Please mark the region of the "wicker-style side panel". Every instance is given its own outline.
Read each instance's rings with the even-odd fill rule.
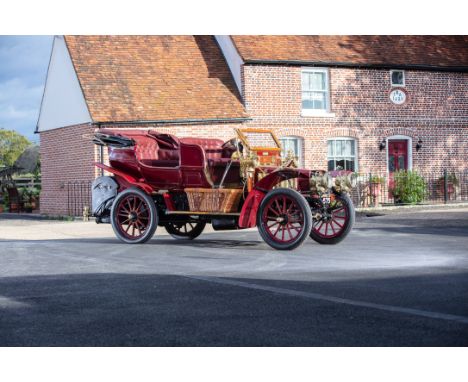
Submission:
[[[242,189],[214,189],[192,188],[186,188],[185,190],[191,211],[206,212],[222,212],[227,213],[232,212],[236,212],[242,193]]]

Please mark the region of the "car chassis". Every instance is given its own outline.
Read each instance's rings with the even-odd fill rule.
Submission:
[[[125,243],[143,243],[150,239],[158,226],[163,226],[171,236],[177,239],[192,240],[201,234],[207,223],[211,223],[214,230],[230,230],[257,227],[263,240],[273,248],[281,250],[291,250],[301,245],[308,236],[322,244],[336,244],[345,238],[354,224],[354,208],[348,193],[354,182],[352,174],[340,172],[331,174],[321,170],[297,169],[296,159],[291,152],[281,156],[281,144],[270,129],[235,129],[236,137],[224,142],[218,139],[204,138],[180,138],[153,130],[101,129],[93,138],[95,144],[108,147],[109,164],[94,163],[104,171],[113,175],[98,177],[92,184],[93,213],[97,223],[111,223],[116,236]]]

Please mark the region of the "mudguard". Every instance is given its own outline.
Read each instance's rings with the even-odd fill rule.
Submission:
[[[309,182],[311,174],[317,173],[315,171],[286,167],[288,168],[281,168],[268,174],[255,184],[255,185],[245,201],[239,218],[239,228],[250,228],[256,226],[256,217],[258,209],[265,195],[276,185],[283,181],[296,178],[298,179],[297,188],[300,191],[309,191]]]

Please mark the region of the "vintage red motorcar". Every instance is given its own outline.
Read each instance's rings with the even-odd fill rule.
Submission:
[[[291,152],[281,155],[281,144],[272,131],[264,129],[235,129],[235,137],[225,142],[219,139],[203,138],[182,138],[152,130],[141,130],[103,129],[94,135],[94,143],[108,147],[108,165],[96,163],[104,171],[112,175],[98,177],[92,185],[93,213],[98,223],[111,223],[116,236],[126,243],[143,243],[150,239],[158,226],[163,226],[171,236],[177,239],[194,239],[202,233],[207,223],[211,223],[214,230],[231,230],[257,227],[263,240],[275,249],[288,250],[298,247],[309,236],[321,244],[334,244],[340,242],[352,229],[355,214],[353,204],[348,194],[352,184],[352,177],[348,174],[336,174],[335,178],[323,170],[297,169],[296,160]]]

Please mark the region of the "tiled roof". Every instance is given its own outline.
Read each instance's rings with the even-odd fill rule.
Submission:
[[[232,36],[234,43],[245,62],[266,61],[293,61],[323,64],[338,64],[354,66],[388,66],[458,68],[468,68],[468,36],[327,36],[322,35],[318,36]]]
[[[126,121],[183,120],[190,119],[226,119],[247,117],[238,91],[221,51],[212,36],[65,36],[66,42],[92,118],[95,122]]]

